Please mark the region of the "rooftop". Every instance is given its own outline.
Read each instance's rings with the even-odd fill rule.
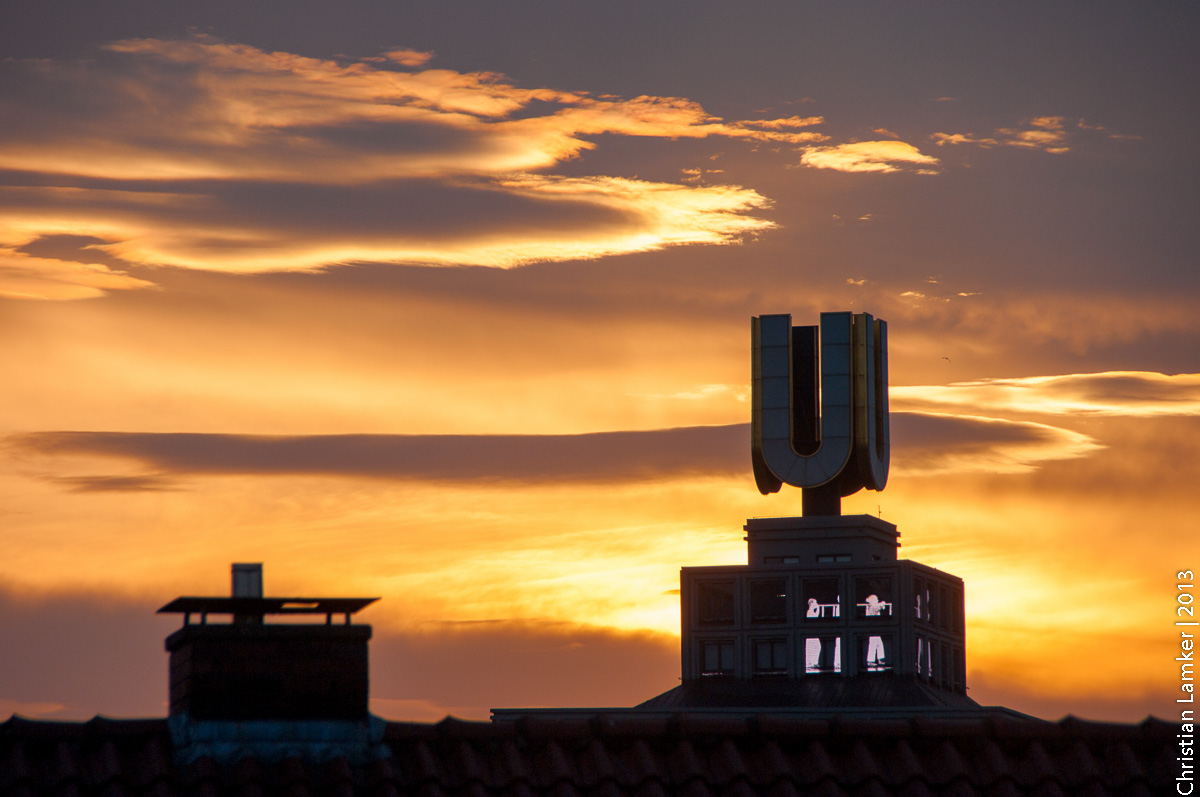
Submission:
[[[0,725],[0,797],[61,794],[152,795],[243,793],[267,795],[360,794],[498,795],[503,794],[822,794],[1005,795],[1028,794],[1149,795],[1166,793],[1174,781],[1178,725],[1151,718],[1137,725],[1090,722],[1069,717],[1057,723],[1016,721],[1004,718],[808,719],[777,715],[726,717],[687,713],[658,717],[596,714],[580,718],[529,717],[515,722],[477,723],[449,718],[437,724],[383,723],[375,760],[354,763],[342,756],[320,762],[294,757],[268,760],[251,755],[223,766],[206,757],[186,764],[175,761],[167,720],[116,720],[99,717],[84,723],[46,722],[15,717]]]

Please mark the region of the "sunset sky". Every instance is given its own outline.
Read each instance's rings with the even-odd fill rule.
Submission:
[[[1050,718],[1177,718],[1176,570],[1200,568],[1200,157],[1200,10],[1195,4],[715,2],[54,2],[6,0],[0,21],[0,717],[165,716],[167,635],[180,621],[153,611],[178,595],[227,595],[230,562],[263,562],[268,595],[381,596],[359,619],[372,624],[372,711],[391,719],[487,718],[490,706],[630,706],[678,684],[679,567],[745,563],[744,520],[800,513],[800,490],[760,497],[749,469],[750,316],[777,312],[814,325],[821,311],[869,312],[889,322],[893,446],[888,488],[844,500],[844,512],[876,514],[900,527],[901,554],[966,580],[968,685],[973,699]]]

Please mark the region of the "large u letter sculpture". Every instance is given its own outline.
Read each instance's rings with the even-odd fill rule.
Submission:
[[[887,480],[890,456],[888,408],[886,323],[867,314],[821,313],[819,335],[817,326],[791,327],[791,315],[764,315],[752,319],[752,456],[756,484],[763,495],[778,491],[783,483],[803,488],[803,515],[840,515],[840,499],[864,488],[881,491]]]

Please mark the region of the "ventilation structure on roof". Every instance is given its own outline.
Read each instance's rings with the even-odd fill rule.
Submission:
[[[233,564],[231,597],[177,597],[158,612],[183,614],[184,626],[166,638],[165,646],[170,655],[170,722],[177,751],[185,760],[205,756],[243,755],[247,749],[267,758],[294,755],[308,758],[347,755],[357,759],[369,754],[382,723],[368,713],[369,675],[368,648],[371,626],[351,623],[351,616],[378,598],[263,597],[261,564]],[[265,622],[270,617],[317,618],[317,622]]]

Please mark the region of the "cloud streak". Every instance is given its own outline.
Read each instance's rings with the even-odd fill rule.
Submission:
[[[554,483],[609,483],[708,477],[746,477],[748,424],[733,425],[566,435],[347,435],[261,436],[185,433],[43,432],[9,436],[6,443],[17,455],[47,457],[107,457],[134,461],[150,471],[142,474],[57,474],[46,478],[75,492],[171,490],[182,477],[204,475],[290,475],[313,474],[343,477],[441,482],[549,484]],[[913,476],[975,471],[1010,473],[1031,471],[1045,461],[1083,456],[1100,447],[1085,435],[1043,424],[947,414],[895,413],[892,421],[896,472]]]
[[[896,404],[910,408],[940,406],[948,409],[971,407],[981,411],[1019,412],[1059,415],[1148,417],[1153,416],[1200,415],[1200,374],[1167,374],[1133,371],[1114,371],[1102,373],[978,380],[939,386],[892,387],[891,394]]]

